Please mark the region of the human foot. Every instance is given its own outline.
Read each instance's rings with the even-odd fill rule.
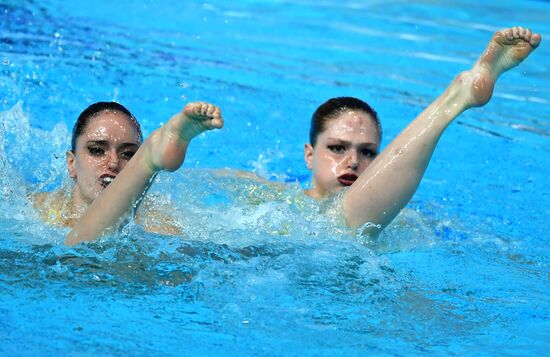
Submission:
[[[504,72],[516,66],[524,60],[533,50],[537,48],[541,41],[541,34],[532,34],[530,30],[520,27],[514,27],[508,29],[496,32],[493,36],[485,51],[471,70],[462,74],[463,77],[470,77],[471,81],[470,94],[470,106],[481,106],[487,103],[491,98],[496,80]]]
[[[150,137],[147,144],[149,148],[148,152],[149,164],[154,172],[162,170],[174,171],[180,167],[184,160],[187,148],[191,140],[196,136],[205,131],[221,128],[223,125],[223,121],[219,107],[205,102],[188,103],[183,110],[175,115],[162,127],[156,130]]]
[[[179,133],[181,140],[188,142],[193,138],[203,132],[209,130],[222,128],[223,124],[223,120],[221,116],[221,111],[218,106],[203,102],[188,103],[181,113],[176,114],[170,121],[174,121],[174,128]]]

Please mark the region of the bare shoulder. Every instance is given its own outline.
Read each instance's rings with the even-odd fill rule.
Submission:
[[[35,193],[31,193],[28,197],[29,199],[37,209],[43,206],[45,201],[46,201],[51,193],[49,192],[39,192]]]
[[[29,199],[33,204],[36,209],[42,210],[46,208],[47,207],[51,206],[52,202],[58,201],[60,199],[58,198],[59,194],[57,190],[53,192],[36,192],[29,195]]]
[[[59,224],[60,218],[62,216],[64,203],[66,199],[65,193],[59,190],[52,192],[39,192],[33,193],[29,195],[29,199],[44,221],[51,224]]]
[[[136,223],[140,224],[147,232],[168,235],[183,235],[183,231],[180,223],[172,214],[172,210],[170,205],[166,203],[160,203],[156,200],[150,197],[146,197],[140,206],[135,218]]]

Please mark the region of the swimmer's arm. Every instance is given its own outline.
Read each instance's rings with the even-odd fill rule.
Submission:
[[[175,236],[180,236],[184,234],[178,221],[170,215],[171,206],[166,204],[159,205],[156,201],[150,199],[150,197],[146,197],[140,205],[140,209],[136,214],[135,219],[136,223],[142,226],[145,231],[152,233]]]
[[[249,171],[232,169],[228,168],[220,169],[215,171],[217,176],[226,177],[235,177],[241,179],[249,180],[255,182],[266,185],[273,188],[284,189],[285,187],[284,185],[278,182],[268,180],[254,173]]]
[[[249,171],[226,168],[222,168],[224,169],[218,169],[214,172],[217,176],[226,177],[233,177],[247,179],[258,182],[258,183],[262,183],[266,184],[271,182],[259,176],[254,173]]]
[[[216,170],[216,175],[224,177],[234,177],[250,181],[264,185],[274,190],[283,191],[287,190],[287,185],[281,182],[268,180],[254,173],[249,171],[232,169],[227,168]]]

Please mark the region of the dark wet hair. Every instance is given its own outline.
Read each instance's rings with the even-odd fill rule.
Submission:
[[[352,97],[338,97],[336,98],[331,98],[317,108],[312,117],[310,131],[310,145],[315,146],[319,135],[327,128],[327,122],[336,117],[346,110],[360,110],[370,115],[376,123],[378,131],[379,137],[382,138],[382,128],[377,114],[372,107],[362,100]]]
[[[140,124],[130,111],[121,104],[114,102],[96,102],[85,109],[79,116],[73,128],[71,144],[71,150],[75,153],[77,139],[83,132],[91,119],[96,116],[105,111],[112,112],[120,112],[126,115],[137,131],[141,143],[143,141],[143,137]]]

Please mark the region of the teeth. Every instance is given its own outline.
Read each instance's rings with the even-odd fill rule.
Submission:
[[[113,178],[111,177],[104,177],[102,180],[102,182],[108,184],[112,182]]]

